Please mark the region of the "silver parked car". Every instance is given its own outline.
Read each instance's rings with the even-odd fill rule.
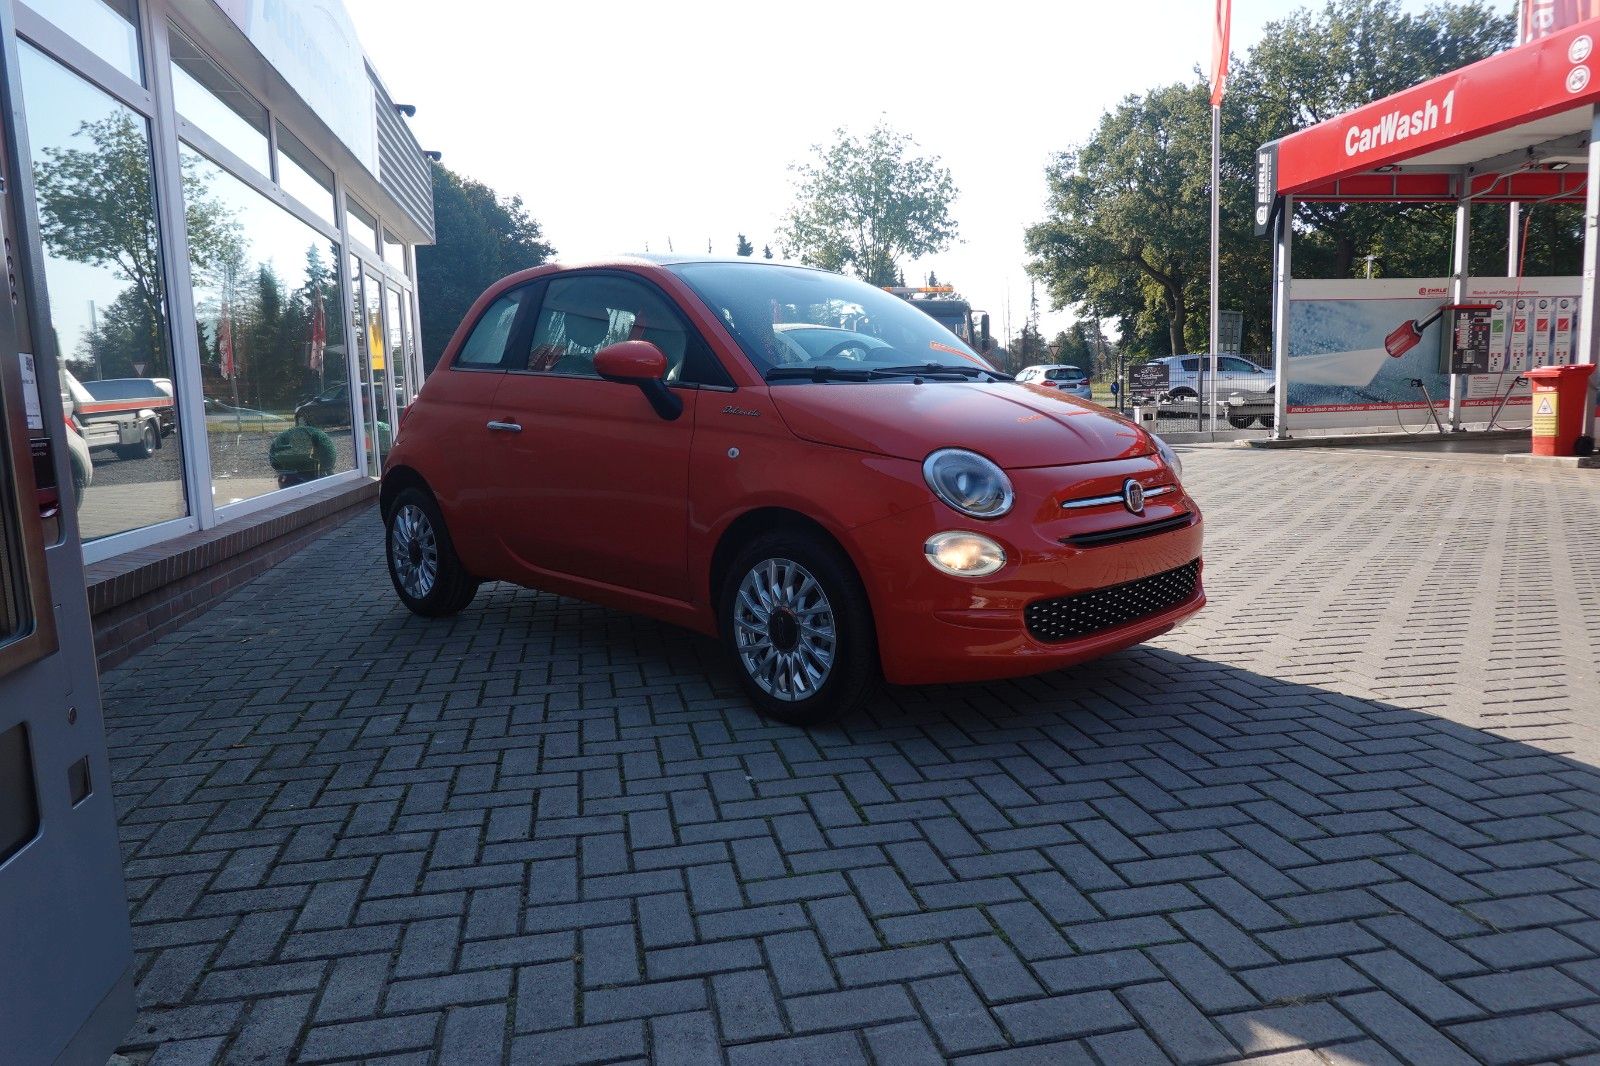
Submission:
[[[1089,377],[1083,369],[1072,365],[1041,364],[1025,368],[1015,376],[1018,382],[1057,389],[1065,393],[1085,399],[1092,399]]]
[[[1270,395],[1274,390],[1274,373],[1243,356],[1226,354],[1218,356],[1218,372],[1217,393],[1224,399],[1232,393]],[[1186,354],[1162,357],[1151,361],[1167,364],[1169,372],[1168,394],[1175,399],[1199,399],[1203,372],[1209,372],[1209,355]]]

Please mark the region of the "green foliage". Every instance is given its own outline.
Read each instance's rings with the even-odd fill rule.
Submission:
[[[742,232],[737,235],[736,250],[736,255],[742,257],[748,257],[753,255],[754,251],[754,246],[746,237]]]
[[[1129,352],[1147,356],[1206,349],[1209,233],[1210,124],[1207,86],[1199,80],[1129,96],[1106,114],[1086,142],[1057,156],[1048,168],[1048,215],[1026,233],[1031,271],[1045,283],[1054,307],[1081,305],[1115,322]],[[1268,25],[1244,62],[1235,58],[1222,114],[1220,295],[1222,306],[1245,310],[1245,351],[1265,351],[1269,338],[1269,245],[1252,234],[1253,151],[1263,143],[1480,59],[1511,44],[1514,29],[1512,16],[1479,0],[1434,6],[1408,14],[1396,0],[1330,0],[1318,10],[1303,9]],[[1348,277],[1365,274],[1365,255],[1373,255],[1375,275],[1433,276],[1448,272],[1451,207],[1444,206],[1304,205],[1297,214],[1296,267],[1301,276]],[[1572,210],[1540,207],[1530,234],[1528,263],[1565,264],[1578,217]],[[1504,210],[1485,209],[1473,246],[1474,270],[1497,275],[1505,269]]]
[[[880,122],[862,139],[840,128],[831,147],[813,146],[814,161],[791,166],[796,176],[796,198],[779,236],[785,252],[807,264],[834,270],[847,270],[874,285],[894,285],[900,259],[943,251],[955,240],[957,228],[949,209],[957,193],[951,174],[935,157],[916,156],[912,138]]]
[[[544,237],[540,224],[529,215],[520,197],[500,197],[488,186],[433,163],[436,244],[417,248],[418,295],[421,308],[423,354],[430,370],[471,305],[491,283],[511,273],[542,264],[556,253]]]
[[[770,260],[774,258],[770,245],[764,245],[762,250],[763,258]]]

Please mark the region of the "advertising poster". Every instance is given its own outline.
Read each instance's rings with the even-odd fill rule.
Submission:
[[[1555,316],[1555,301],[1547,296],[1542,296],[1533,303],[1533,367],[1550,367],[1550,322]]]
[[[1573,362],[1576,318],[1576,307],[1579,300],[1575,297],[1561,297],[1556,299],[1551,350],[1551,360],[1553,365],[1565,365]]]
[[[1505,370],[1515,373],[1521,373],[1529,369],[1529,340],[1531,333],[1530,326],[1532,311],[1532,301],[1527,298],[1519,298],[1514,301],[1512,339]]]
[[[1420,378],[1436,406],[1447,404],[1450,384],[1441,366],[1441,308],[1450,301],[1448,279],[1379,279],[1359,280],[1295,281],[1289,310],[1288,385],[1287,409],[1304,425],[1357,425],[1393,423],[1397,411],[1426,409],[1422,391],[1410,383]],[[1493,407],[1535,356],[1552,360],[1560,298],[1574,299],[1578,278],[1473,279],[1465,300],[1497,308],[1491,319],[1490,373],[1465,377],[1462,391],[1464,407]],[[1525,385],[1512,393],[1512,407],[1529,403]]]

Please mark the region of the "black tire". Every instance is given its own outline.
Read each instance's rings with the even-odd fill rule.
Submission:
[[[388,571],[398,596],[410,611],[423,617],[442,617],[457,614],[470,604],[481,583],[465,570],[455,552],[439,508],[429,493],[420,488],[412,487],[400,491],[385,515],[385,552]]]
[[[1186,387],[1180,387],[1169,392],[1171,397],[1174,401],[1199,400],[1198,394],[1194,391]]]
[[[855,710],[869,694],[879,674],[875,628],[867,595],[851,562],[838,545],[813,531],[779,531],[758,535],[735,554],[723,575],[718,613],[719,626],[738,675],[753,704],[764,716],[798,726],[818,725]],[[826,641],[822,634],[807,632],[799,617],[831,618],[832,657],[820,672],[818,650]],[[742,596],[747,578],[758,586],[782,589],[766,605]],[[771,667],[763,680],[758,678],[762,661]],[[785,676],[777,665],[786,661],[793,667]]]
[[[1265,428],[1271,430],[1274,425],[1274,415],[1268,414],[1258,416],[1259,423]]]
[[[159,431],[153,424],[146,422],[141,427],[141,437],[138,443],[121,447],[117,451],[122,458],[145,460],[152,458],[160,445],[160,436]]]
[[[1255,420],[1255,416],[1251,415],[1242,415],[1230,413],[1227,417],[1228,422],[1234,429],[1243,430],[1249,428]]]

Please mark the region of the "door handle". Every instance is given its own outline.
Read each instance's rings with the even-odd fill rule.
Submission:
[[[487,422],[487,428],[492,431],[500,431],[505,432],[520,433],[522,429],[521,425],[515,422],[495,420],[491,420]]]

